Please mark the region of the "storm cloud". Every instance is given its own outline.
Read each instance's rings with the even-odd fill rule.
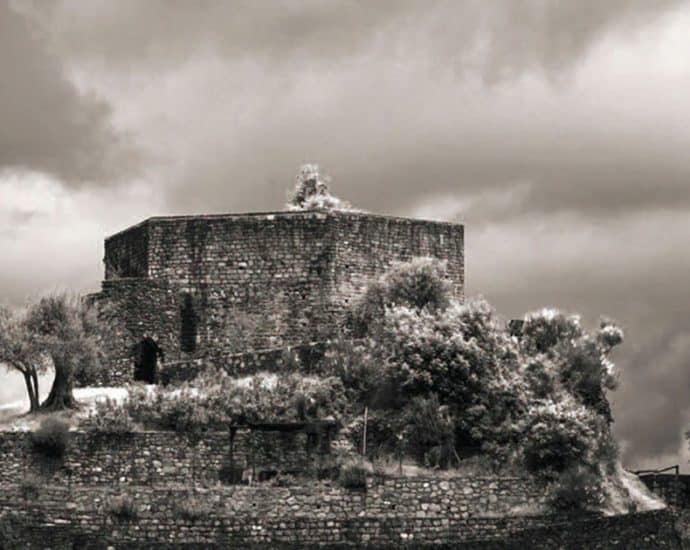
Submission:
[[[108,103],[90,94],[81,94],[64,72],[60,60],[51,53],[41,30],[3,1],[0,4],[0,72],[2,83],[0,87],[0,168],[11,168],[40,170],[54,174],[68,184],[79,184],[87,180],[109,181],[114,177],[129,174],[129,164],[135,153],[126,146],[110,123],[110,108]]]
[[[690,413],[690,308],[686,300],[690,231],[690,56],[690,3],[677,1],[546,2],[542,1],[334,2],[53,1],[19,2],[0,8],[0,67],[11,80],[0,92],[0,242],[14,268],[0,274],[1,299],[13,303],[52,285],[95,288],[100,277],[103,235],[155,214],[280,209],[300,163],[317,161],[333,178],[333,191],[364,210],[465,222],[468,294],[484,294],[507,318],[547,305],[582,313],[591,324],[602,314],[620,320],[628,339],[615,357],[621,369],[621,387],[613,396],[617,432],[630,467],[680,459]]]

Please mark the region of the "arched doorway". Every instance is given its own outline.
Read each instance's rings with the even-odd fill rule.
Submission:
[[[149,337],[144,337],[136,347],[134,381],[142,381],[149,384],[154,384],[156,380],[158,357],[162,360],[164,356],[163,351],[153,339]]]

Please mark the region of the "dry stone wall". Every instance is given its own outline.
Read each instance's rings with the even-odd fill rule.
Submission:
[[[331,346],[331,342],[315,342],[306,344],[277,348],[266,349],[234,354],[225,354],[221,353],[193,359],[169,362],[162,366],[160,381],[165,385],[193,380],[201,372],[209,367],[221,369],[232,376],[244,376],[262,372],[284,373],[291,372],[299,372],[307,374],[328,374],[327,367],[324,363],[324,356]]]
[[[115,488],[74,486],[42,488],[29,499],[20,487],[3,485],[0,495],[0,533],[21,548],[45,548],[46,541],[53,541],[53,548],[72,548],[77,540],[81,548],[172,548],[176,543],[195,548],[279,548],[309,547],[350,548],[594,548],[681,548],[672,526],[674,516],[665,510],[612,517],[588,516],[572,517],[541,515],[492,513],[489,498],[483,504],[477,496],[497,494],[490,481],[476,483],[476,492],[463,493],[452,483],[442,488],[443,481],[411,479],[389,483],[371,479],[366,492],[354,492],[322,484],[309,487],[218,487],[194,490],[185,488],[132,486]],[[123,499],[132,503],[134,513],[127,518],[114,514],[112,503]],[[403,491],[394,500],[401,508],[392,508],[387,492],[391,490]],[[523,488],[519,482],[513,482],[509,490],[512,495]],[[453,504],[431,509],[428,502]]]
[[[136,345],[146,336],[153,338],[166,353],[166,359],[173,360],[180,359],[179,344],[180,317],[177,302],[178,292],[164,280],[153,280],[145,278],[124,278],[104,281],[101,293],[91,296],[91,300],[99,305],[103,320],[104,333],[103,344],[105,348],[107,359],[91,379],[82,381],[79,385],[121,386],[133,381],[135,366]]]
[[[667,504],[680,508],[690,508],[690,475],[656,474],[649,474],[645,475],[641,475],[640,478],[650,490],[664,499]]]
[[[106,280],[116,280],[122,278],[139,278],[148,276],[149,244],[148,236],[149,232],[148,224],[142,223],[110,237],[106,242],[105,258],[104,259]]]
[[[151,432],[111,435],[72,432],[67,452],[63,460],[48,460],[32,449],[31,434],[24,432],[0,432],[0,481],[9,483],[33,475],[42,476],[57,482],[115,485],[120,484],[197,483],[210,483],[227,482],[244,470],[258,476],[263,472],[314,473],[331,468],[330,448],[326,433],[320,440],[318,435],[310,436],[304,431],[270,431],[239,429],[231,443],[230,432],[207,433],[199,437],[173,432]]]
[[[332,481],[316,481],[314,477],[289,478],[279,477],[267,482],[242,485],[224,483],[222,472],[228,468],[229,455],[244,468],[253,463],[257,471],[274,469],[287,470],[297,466],[311,473],[330,461],[324,447],[310,445],[304,433],[261,433],[259,444],[251,444],[250,433],[238,431],[230,453],[228,433],[210,433],[196,439],[170,432],[149,432],[114,438],[74,432],[64,459],[51,463],[37,457],[27,433],[7,432],[0,434],[0,548],[171,548],[182,544],[189,548],[290,548],[297,547],[376,548],[643,548],[680,548],[673,526],[674,517],[667,510],[614,517],[544,515],[545,489],[531,480],[515,477],[397,478],[368,476],[365,489],[349,490]]]

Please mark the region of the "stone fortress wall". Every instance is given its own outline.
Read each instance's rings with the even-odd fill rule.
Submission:
[[[193,359],[199,357],[316,342],[337,336],[347,308],[363,291],[368,281],[384,272],[392,263],[426,255],[447,261],[456,296],[464,297],[464,231],[462,225],[348,212],[311,212],[192,216],[152,218],[106,239],[105,252],[106,277],[101,293],[91,297],[108,308],[116,336],[109,338],[111,363],[98,382],[105,384],[131,379],[133,347],[145,336],[152,337],[165,353],[166,361]]]

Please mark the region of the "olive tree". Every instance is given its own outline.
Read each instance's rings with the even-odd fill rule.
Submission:
[[[54,368],[55,376],[49,395],[39,408],[46,410],[75,409],[78,405],[73,395],[73,387],[75,376],[96,369],[101,362],[101,332],[95,308],[78,297],[61,294],[43,297],[28,308],[24,322],[25,329],[32,340],[32,344],[37,354],[48,359]]]
[[[20,373],[24,379],[30,404],[30,413],[39,409],[39,374],[47,369],[48,365],[47,358],[41,352],[27,326],[27,311],[23,309],[14,311],[6,307],[0,307],[0,365],[4,365],[8,370]]]

